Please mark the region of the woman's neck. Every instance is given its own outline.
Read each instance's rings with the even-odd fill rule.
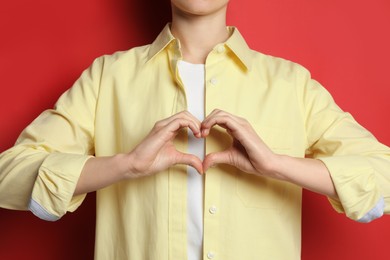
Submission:
[[[171,29],[173,35],[180,40],[183,59],[186,61],[197,64],[204,64],[206,60],[207,56],[214,47],[216,45],[227,40],[229,35],[226,25],[226,10],[222,10],[219,12],[205,16],[197,16],[185,14],[177,10],[172,10],[173,14]]]

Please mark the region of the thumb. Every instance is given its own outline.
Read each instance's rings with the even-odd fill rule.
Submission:
[[[218,164],[228,164],[232,165],[233,163],[232,157],[230,152],[226,150],[226,151],[211,153],[207,155],[206,156],[203,161],[203,169],[205,173],[209,168],[214,166]]]
[[[205,173],[204,172],[202,162],[197,156],[190,154],[183,153],[179,153],[179,155],[175,163],[176,164],[182,164],[190,166],[194,168],[201,174]]]

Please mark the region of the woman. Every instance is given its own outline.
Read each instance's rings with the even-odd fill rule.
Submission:
[[[75,210],[81,203],[86,193],[97,190],[97,212],[96,259],[268,259],[300,259],[300,227],[301,187],[326,195],[337,210],[344,211],[353,219],[366,222],[381,216],[386,209],[384,199],[388,197],[386,179],[390,150],[357,124],[352,117],[339,109],[325,90],[299,65],[250,50],[236,28],[226,27],[227,0],[172,0],[172,20],[152,44],[98,59],[58,101],[54,110],[46,111],[23,132],[16,146],[0,156],[1,177],[11,185],[3,185],[0,190],[2,208],[29,208],[35,215],[48,220],[56,220],[69,211]],[[17,192],[11,187],[20,186]]]

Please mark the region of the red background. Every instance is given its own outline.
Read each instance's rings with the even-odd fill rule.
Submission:
[[[97,56],[151,42],[170,18],[168,0],[74,0],[62,1],[40,0],[13,0],[0,2],[0,152],[12,146],[20,131],[43,110],[52,106],[61,93],[71,86],[81,73]],[[265,53],[290,59],[307,67],[314,77],[332,93],[336,101],[343,109],[352,113],[358,121],[376,135],[381,142],[390,145],[389,103],[390,91],[389,63],[390,57],[390,2],[386,0],[315,0],[231,0],[227,22],[238,27],[252,48]],[[0,259],[92,259],[94,240],[94,209],[95,197],[91,193],[79,210],[54,223],[45,222],[33,217],[31,213],[0,209]],[[333,211],[324,197],[304,191],[302,260],[317,259],[390,259],[386,249],[390,238],[390,218],[386,216],[369,224],[356,223]]]

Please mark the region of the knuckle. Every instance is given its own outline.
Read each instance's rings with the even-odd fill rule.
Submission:
[[[176,118],[170,123],[173,124],[180,124],[182,121],[182,119],[180,118]]]
[[[191,156],[190,160],[189,161],[191,166],[195,166],[197,163],[197,162],[196,158],[195,158]]]
[[[225,122],[226,121],[230,119],[230,116],[226,114],[225,114],[221,116],[221,120],[222,118]]]
[[[154,124],[154,128],[156,129],[160,129],[162,126],[162,121],[160,121],[162,120],[158,121]]]
[[[239,118],[240,122],[245,125],[248,124],[249,124],[249,122],[246,118],[240,117]]]
[[[191,114],[186,110],[184,110],[176,114],[176,118],[184,118],[189,116]]]
[[[215,161],[216,157],[216,153],[210,153],[207,158],[208,162],[212,162]]]

